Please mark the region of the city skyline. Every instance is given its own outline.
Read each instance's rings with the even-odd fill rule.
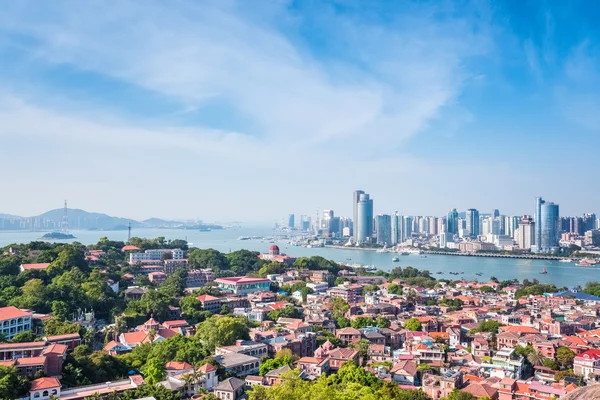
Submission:
[[[0,137],[8,150],[0,160],[0,169],[10,172],[10,196],[4,197],[1,213],[34,216],[66,198],[77,208],[142,219],[152,216],[173,219],[271,221],[294,210],[310,214],[328,204],[351,216],[346,194],[361,186],[377,197],[378,211],[444,215],[449,207],[492,209],[515,215],[526,213],[532,197],[542,194],[560,204],[564,215],[578,215],[600,205],[600,191],[588,178],[598,163],[590,151],[600,144],[598,113],[600,84],[597,19],[600,5],[592,2],[532,2],[522,5],[477,2],[470,7],[459,1],[438,3],[408,2],[260,2],[259,6],[240,1],[202,2],[183,0],[174,5],[150,0],[142,7],[121,2],[7,2],[0,17]],[[580,152],[574,163],[567,155]]]

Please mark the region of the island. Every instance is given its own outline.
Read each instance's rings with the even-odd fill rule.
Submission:
[[[68,233],[56,232],[45,233],[41,238],[42,239],[52,239],[59,240],[73,239],[77,238],[73,235]]]

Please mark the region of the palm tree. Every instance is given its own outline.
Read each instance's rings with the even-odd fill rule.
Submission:
[[[527,355],[527,359],[531,365],[535,366],[539,366],[543,364],[545,357],[539,352],[535,350],[534,350]]]

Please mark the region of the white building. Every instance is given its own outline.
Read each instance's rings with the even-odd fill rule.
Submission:
[[[172,259],[183,259],[185,255],[184,251],[180,249],[151,249],[144,252],[130,253],[130,263],[134,263],[140,261],[154,261],[161,260],[164,254],[170,254]]]
[[[329,287],[328,283],[326,282],[321,282],[319,283],[307,283],[306,286],[307,287],[311,289],[316,293],[318,293],[326,291]]]
[[[13,306],[9,306],[0,308],[0,328],[2,332],[8,340],[12,339],[17,333],[27,331],[32,329],[32,313],[23,311]]]

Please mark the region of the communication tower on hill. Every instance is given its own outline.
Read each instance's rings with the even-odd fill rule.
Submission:
[[[64,203],[64,209],[61,226],[61,232],[65,234],[68,234],[69,227],[68,220],[68,215],[67,200],[65,200]]]

